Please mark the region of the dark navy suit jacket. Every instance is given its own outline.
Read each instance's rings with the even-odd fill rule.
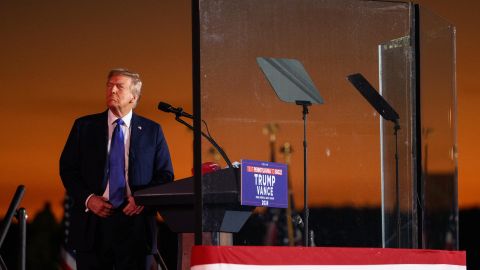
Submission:
[[[76,120],[70,133],[60,159],[60,175],[67,193],[73,200],[71,212],[69,243],[72,248],[81,251],[88,251],[92,249],[95,238],[96,227],[100,218],[91,212],[85,212],[85,201],[90,194],[102,195],[107,185],[106,164],[108,157],[107,151],[108,135],[108,111],[101,113],[82,117]],[[150,120],[133,113],[131,123],[131,132],[129,154],[128,182],[132,193],[140,189],[173,181],[173,170],[169,151],[160,125]],[[134,216],[135,232],[140,247],[131,247],[144,249],[147,254],[156,251],[156,234],[155,211],[146,207],[141,214]]]

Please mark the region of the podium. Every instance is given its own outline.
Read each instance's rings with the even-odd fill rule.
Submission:
[[[228,168],[203,175],[203,199],[204,203],[203,208],[203,232],[212,232],[212,245],[220,245],[220,233],[235,233],[239,231],[248,219],[254,207],[240,205],[240,170],[235,168]],[[193,234],[195,227],[195,218],[194,207],[195,199],[193,177],[177,180],[173,182],[141,190],[134,193],[135,200],[137,204],[145,206],[154,207],[163,217],[167,225],[173,232],[180,233],[179,238],[178,263],[179,269],[186,269],[189,267],[191,248],[193,245]]]
[[[240,230],[249,217],[254,207],[240,205],[240,170],[229,168],[203,175],[204,211],[204,222],[203,227],[205,232],[228,232],[235,233]],[[166,224],[172,231],[180,233],[189,232],[194,232],[195,223],[194,216],[194,192],[193,177],[190,177],[165,184],[141,190],[134,193],[135,201],[140,205],[155,207],[165,220]]]

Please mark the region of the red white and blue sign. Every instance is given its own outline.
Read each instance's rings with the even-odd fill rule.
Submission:
[[[278,208],[288,208],[288,180],[287,165],[282,163],[248,160],[242,160],[241,167],[241,205],[258,206],[264,206]]]

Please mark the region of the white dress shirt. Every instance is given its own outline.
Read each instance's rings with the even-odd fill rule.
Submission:
[[[121,127],[124,135],[125,151],[125,165],[126,195],[129,196],[131,195],[131,191],[128,184],[128,176],[129,156],[129,152],[131,129],[132,110],[122,118],[124,125]],[[113,114],[109,109],[108,111],[108,128],[107,159],[109,158],[110,148],[112,136],[114,130],[116,126],[115,121],[119,118]],[[107,180],[107,185],[105,190],[102,196],[108,200],[109,198],[109,177]],[[86,199],[85,203],[86,211],[88,211],[87,204],[89,200],[94,194],[92,194]],[[101,181],[101,179],[98,180]]]

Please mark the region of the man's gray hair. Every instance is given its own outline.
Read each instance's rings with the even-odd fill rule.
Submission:
[[[131,78],[132,83],[131,88],[132,93],[137,97],[137,100],[135,106],[136,106],[140,98],[141,94],[142,82],[138,73],[136,73],[124,68],[115,68],[111,70],[110,71],[108,75],[107,80],[114,76],[120,75],[125,76]]]

